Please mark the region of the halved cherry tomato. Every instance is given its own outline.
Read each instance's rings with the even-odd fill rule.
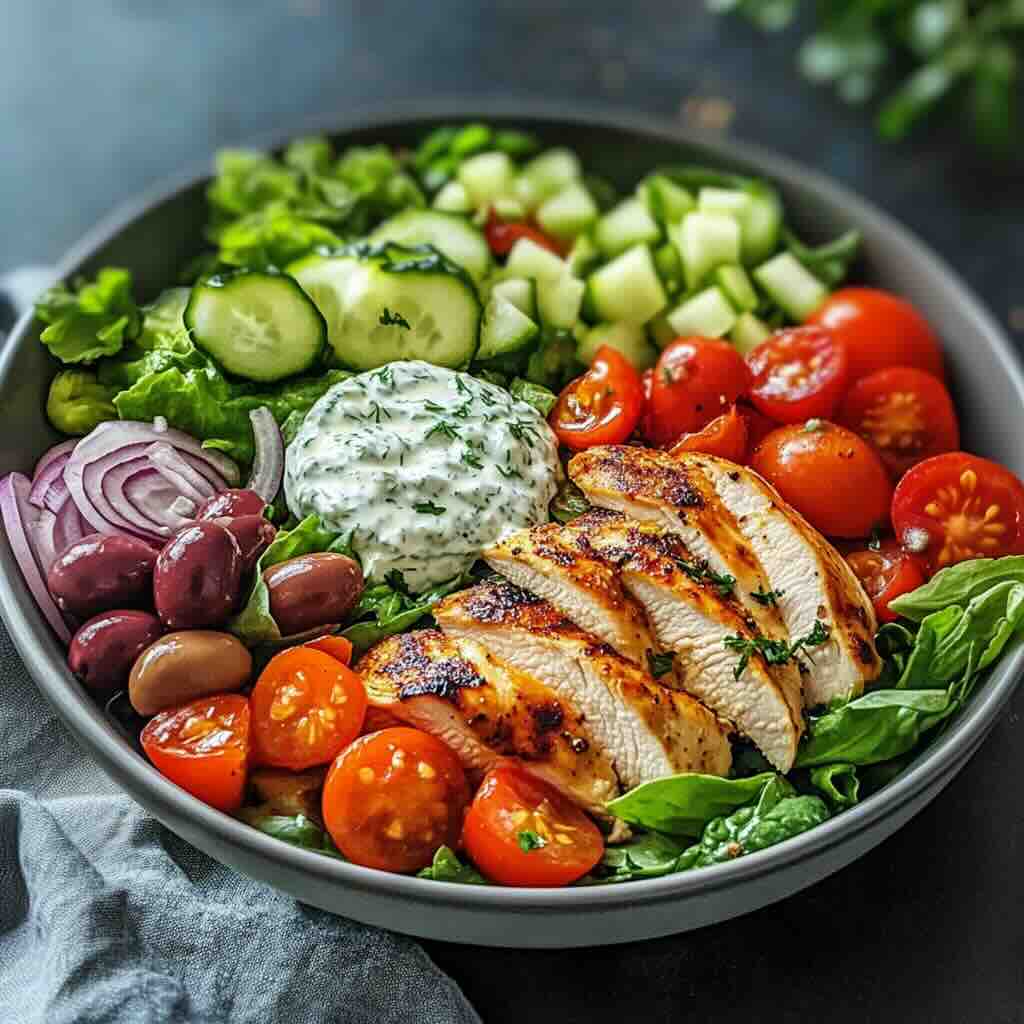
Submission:
[[[882,542],[877,550],[867,549],[857,550],[847,555],[847,559],[871,600],[879,623],[895,621],[900,617],[889,608],[889,602],[901,595],[913,591],[925,582],[925,573],[916,558],[904,550],[898,542],[891,538]]]
[[[892,503],[893,526],[898,540],[911,551],[921,556],[932,571],[967,559],[1024,553],[1024,483],[1009,470],[988,460],[961,451],[938,455],[919,463],[908,471],[896,487]]]
[[[411,872],[429,865],[437,848],[442,845],[456,846],[471,794],[459,759],[444,743],[429,734],[410,728],[397,726],[358,738],[337,757],[326,778],[322,800],[323,821],[335,844],[351,862],[392,872]]]
[[[734,404],[729,411],[713,420],[700,431],[683,435],[670,450],[670,454],[676,455],[686,452],[697,452],[711,455],[742,464],[746,456],[748,444],[748,432],[747,421]]]
[[[476,794],[465,820],[463,843],[470,858],[483,874],[493,881],[506,885],[550,887],[566,885],[585,875],[603,857],[604,845],[601,833],[585,814],[552,787],[528,775],[514,764],[506,763],[497,766],[488,773]]]
[[[639,421],[644,405],[643,386],[638,372],[621,353],[609,346],[600,346],[588,371],[570,383],[562,392],[548,420],[562,444],[577,450],[597,445],[622,443],[632,434]]]
[[[246,783],[250,746],[250,708],[245,697],[233,694],[201,698],[179,707],[162,711],[149,721],[141,733],[141,744],[148,758],[161,773],[200,800],[220,810],[231,811],[241,806]]]
[[[845,345],[826,330],[815,327],[800,327],[781,331],[764,341],[746,357],[753,376],[749,394],[751,402],[765,415],[781,423],[799,423],[811,418],[830,418],[840,402],[847,379],[847,361]]]
[[[359,677],[334,657],[311,647],[301,646],[286,650],[272,658],[261,674],[251,695],[254,762],[298,771],[329,762],[360,733],[367,704],[366,691]]]
[[[564,251],[561,245],[538,228],[522,222],[503,222],[491,209],[484,230],[485,237],[493,254],[501,256],[507,255],[519,239],[526,238],[559,256],[563,255]]]
[[[304,645],[324,652],[337,660],[346,666],[350,665],[353,648],[352,643],[345,637],[334,635],[327,635],[308,642]]]
[[[863,537],[888,521],[892,486],[887,472],[877,453],[862,439],[845,428],[823,421],[811,421],[804,426],[787,425],[769,434],[752,454],[750,465],[773,485],[788,502],[822,533],[836,537]]]
[[[943,358],[939,341],[928,323],[912,305],[900,297],[882,290],[863,287],[849,287],[834,292],[806,322],[827,328],[846,345],[849,367],[849,381],[853,382],[878,370],[892,366],[913,366],[939,377],[944,378]]]
[[[930,373],[911,367],[890,367],[861,378],[848,391],[837,420],[871,442],[896,478],[916,463],[935,455],[959,448],[959,428],[952,400],[942,381]]]
[[[748,390],[751,374],[742,357],[732,345],[721,340],[696,337],[675,339],[662,352],[653,372],[649,410],[645,423],[647,441],[662,447],[672,444],[684,434],[697,432],[722,413]]]

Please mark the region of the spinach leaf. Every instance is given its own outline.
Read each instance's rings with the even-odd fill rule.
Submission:
[[[765,773],[742,779],[729,779],[694,773],[685,773],[643,783],[607,804],[607,810],[628,823],[670,835],[697,836],[709,820],[732,811],[761,794],[767,784],[776,777],[773,773]]]
[[[453,850],[446,846],[442,846],[436,851],[432,864],[418,873],[417,877],[438,881],[482,885],[491,884],[477,870],[470,865],[463,864]]]
[[[652,831],[638,836],[626,844],[607,846],[600,863],[581,884],[615,883],[645,878],[657,877],[674,872],[678,861],[685,848],[684,842]]]
[[[557,401],[557,395],[547,388],[524,379],[516,377],[509,386],[509,390],[513,397],[531,406],[539,412],[542,416],[547,417]]]
[[[942,569],[925,584],[913,591],[895,598],[891,604],[892,609],[905,618],[919,623],[929,615],[953,605],[966,606],[969,602],[997,584],[1005,582],[1024,583],[1024,556],[1007,556],[999,559],[976,559],[967,561]]]
[[[860,783],[855,765],[847,763],[835,763],[812,768],[809,774],[810,784],[824,795],[831,805],[838,808],[854,806],[859,800]]]
[[[255,814],[247,814],[243,811],[239,815],[250,824],[265,833],[290,844],[343,860],[345,859],[324,830],[302,814],[291,816]]]

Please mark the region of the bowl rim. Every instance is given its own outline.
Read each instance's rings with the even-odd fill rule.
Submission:
[[[916,800],[936,779],[950,779],[976,751],[1015,689],[1024,668],[1024,644],[1008,654],[950,728],[883,789],[817,827],[775,846],[721,865],[629,883],[556,889],[518,888],[437,882],[365,868],[284,843],[199,801],[161,775],[125,742],[111,743],[103,711],[72,678],[57,650],[57,643],[28,592],[4,539],[0,553],[0,612],[35,683],[102,768],[157,817],[186,818],[219,842],[273,866],[275,862],[322,883],[441,907],[455,901],[461,908],[569,911],[578,914],[712,894],[814,858],[874,828],[883,819]],[[745,164],[780,182],[800,182],[831,204],[849,210],[851,223],[871,227],[904,247],[926,274],[953,292],[976,333],[984,337],[1024,405],[1024,370],[1004,331],[967,284],[932,249],[878,207],[823,174],[762,147],[693,130],[671,120],[620,107],[510,99],[421,98],[343,113],[300,119],[284,131],[267,132],[244,144],[273,149],[304,133],[345,134],[406,126],[411,130],[441,120],[548,120],[596,130],[614,131],[713,150],[727,162]],[[208,161],[164,180],[117,207],[68,250],[57,270],[57,280],[67,280],[96,252],[153,207],[210,177]],[[32,311],[20,317],[0,351],[0,382],[6,381],[17,352],[31,334]]]

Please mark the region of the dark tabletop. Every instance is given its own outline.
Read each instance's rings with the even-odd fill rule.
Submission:
[[[793,34],[772,40],[704,13],[701,0],[604,2],[409,0],[330,4],[324,0],[81,0],[5,0],[0,38],[0,272],[24,263],[49,263],[116,202],[229,142],[289,128],[299,117],[424,96],[575,98],[722,125],[730,134],[775,148],[845,182],[903,220],[955,264],[1024,345],[1024,178],[1019,167],[996,171],[972,152],[955,120],[918,137],[912,145],[888,148],[874,141],[867,118],[804,86],[793,69]],[[944,794],[894,837],[854,865],[794,898],[738,920],[682,936],[625,947],[534,953],[428,944],[429,953],[457,979],[486,1022],[729,1021],[1024,1021],[1024,761],[1019,720],[1024,698],[1020,693],[981,751]]]

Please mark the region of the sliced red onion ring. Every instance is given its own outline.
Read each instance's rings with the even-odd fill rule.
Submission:
[[[187,514],[181,514],[178,503],[182,498],[177,489],[152,468],[133,473],[126,481],[123,487],[123,493],[127,502],[140,513],[153,519],[159,516],[162,522],[163,539],[191,521],[197,509],[196,503],[189,501],[189,510]]]
[[[74,438],[57,444],[46,451],[37,462],[33,472],[33,481],[44,471],[51,460],[65,456],[69,456],[79,442],[79,438]]]
[[[255,453],[252,471],[247,487],[262,497],[268,504],[273,502],[281,485],[284,468],[284,446],[281,431],[268,407],[261,407],[250,412],[250,419],[253,429]]]
[[[29,501],[35,506],[48,509],[55,514],[69,497],[68,489],[63,477],[64,469],[70,457],[70,452],[66,452],[52,458],[32,480],[32,488],[29,495]]]
[[[76,506],[70,497],[55,515],[54,534],[54,550],[59,554],[68,547],[93,531],[82,518]]]
[[[136,457],[117,463],[115,454],[109,461],[99,460],[87,469],[85,479],[87,487],[95,483],[96,491],[90,490],[90,496],[108,521],[133,534],[151,542],[162,544],[184,521],[181,517],[170,511],[169,507],[179,492],[160,475],[143,451],[134,446],[122,452],[136,451]],[[138,503],[128,491],[128,486],[138,475],[153,479],[144,491],[145,501]]]
[[[12,551],[27,585],[42,613],[62,641],[69,644],[71,635],[67,625],[49,594],[28,529],[32,514],[39,511],[29,504],[28,497],[32,483],[24,474],[12,473],[0,480],[0,512]]]
[[[145,452],[154,467],[167,481],[178,489],[178,493],[185,496],[198,505],[217,492],[212,483],[180,455],[170,444],[159,442],[148,447]]]

